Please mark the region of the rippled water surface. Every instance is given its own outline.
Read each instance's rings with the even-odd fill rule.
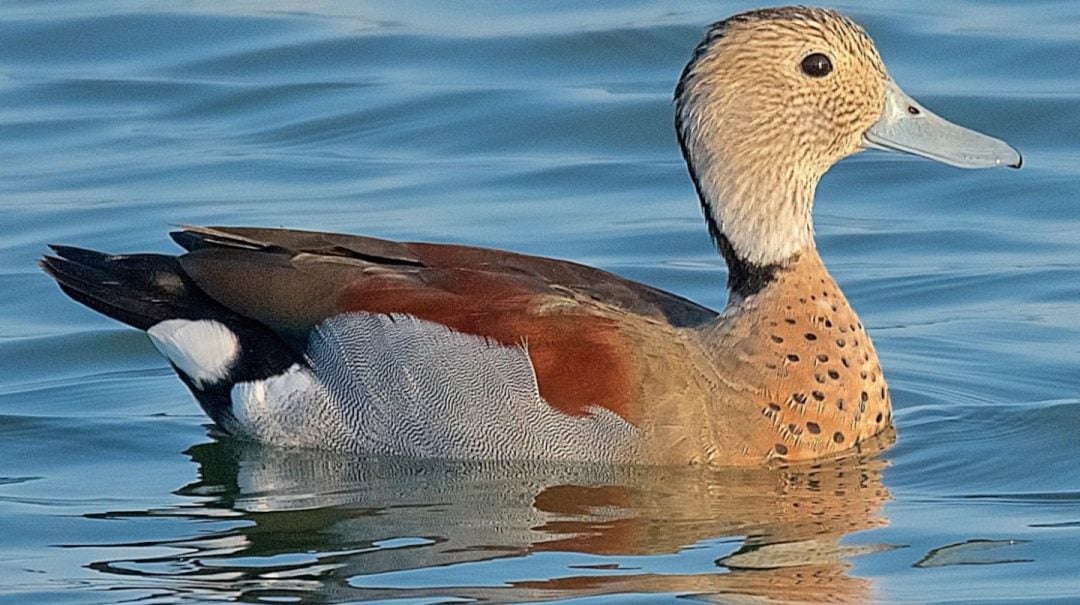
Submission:
[[[720,308],[726,270],[710,244],[672,132],[670,90],[705,25],[749,5],[711,2],[208,2],[5,0],[0,11],[0,601],[9,603],[340,602],[381,599],[407,603],[491,601],[658,602],[687,596],[719,602],[1073,603],[1080,598],[1080,93],[1080,4],[1072,2],[841,3],[870,31],[897,81],[937,113],[1011,141],[1026,155],[1024,171],[962,171],[909,158],[870,152],[841,163],[822,181],[815,213],[821,252],[875,339],[894,392],[898,439],[883,455],[802,468],[722,471],[374,460],[266,449],[213,437],[195,403],[143,336],[68,301],[33,264],[51,241],[119,251],[173,251],[165,232],[176,223],[276,225],[500,247],[590,263]]]

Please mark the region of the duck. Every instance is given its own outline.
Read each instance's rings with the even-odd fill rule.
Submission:
[[[892,428],[891,395],[871,338],[818,253],[811,211],[818,181],[839,160],[867,149],[903,152],[962,168],[1021,167],[1021,154],[1003,141],[954,124],[922,107],[893,81],[866,31],[833,9],[782,7],[743,12],[711,25],[683,70],[674,91],[675,131],[711,237],[727,266],[727,305],[719,312],[674,294],[573,262],[463,245],[392,241],[365,236],[257,227],[181,226],[170,236],[184,251],[179,254],[112,254],[55,244],[39,263],[70,298],[146,333],[216,427],[229,436],[285,448],[327,449],[366,455],[482,460],[529,460],[654,465],[756,466],[842,456]]]

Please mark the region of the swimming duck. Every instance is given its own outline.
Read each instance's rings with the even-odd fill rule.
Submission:
[[[539,459],[654,464],[754,465],[835,456],[886,430],[891,424],[890,394],[871,340],[815,248],[811,212],[816,184],[832,164],[867,147],[906,152],[961,167],[1021,166],[1020,154],[1003,142],[947,122],[908,97],[889,76],[870,38],[858,25],[832,10],[792,7],[745,12],[713,25],[690,59],[675,89],[675,126],[712,237],[728,266],[729,301],[721,313],[668,293],[575,263],[474,247],[396,242],[361,236],[260,228],[186,227],[170,235],[187,253],[112,255],[60,245],[40,263],[69,297],[146,332],[219,429],[230,434],[286,447],[328,448],[363,453],[472,459]]]

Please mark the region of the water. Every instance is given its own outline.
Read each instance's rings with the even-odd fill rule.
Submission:
[[[899,441],[883,455],[801,469],[704,471],[370,460],[276,451],[213,438],[193,401],[143,336],[71,303],[33,265],[50,241],[118,251],[173,251],[164,233],[174,223],[276,225],[493,246],[587,262],[720,307],[725,271],[708,240],[672,134],[670,89],[706,24],[748,6],[705,2],[539,3],[185,2],[5,0],[0,6],[0,532],[0,601],[13,603],[352,602],[374,598],[406,603],[536,600],[658,602],[689,595],[711,601],[957,603],[1067,603],[1080,598],[1080,437],[1080,95],[1080,5],[1071,2],[847,3],[839,6],[869,28],[898,82],[937,113],[1008,140],[1025,152],[1025,170],[968,172],[893,155],[864,154],[836,166],[820,186],[816,222],[821,252],[872,333],[893,388]]]

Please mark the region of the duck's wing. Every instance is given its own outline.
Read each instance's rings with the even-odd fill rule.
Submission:
[[[250,279],[264,279],[245,265],[259,260],[272,267],[287,258],[292,267],[306,266],[305,277],[287,272],[299,284],[282,292],[287,297],[278,300],[277,309],[292,308],[284,315],[292,317],[300,308],[308,307],[310,319],[318,322],[330,308],[310,305],[310,297],[304,294],[311,286],[322,292],[319,282],[327,274],[352,273],[343,267],[364,267],[365,277],[350,276],[356,283],[371,282],[362,290],[393,289],[395,277],[417,279],[438,291],[459,291],[467,297],[469,284],[478,279],[495,286],[495,281],[516,290],[526,289],[533,293],[588,298],[636,315],[654,318],[679,328],[704,324],[717,317],[715,311],[681,297],[586,265],[492,249],[448,244],[410,243],[353,235],[282,229],[235,227],[185,227],[171,236],[190,253],[183,261],[186,269],[217,296],[245,307],[256,302],[245,295],[259,288],[250,288]],[[290,294],[309,299],[306,305],[291,305]],[[409,312],[390,304],[378,310],[386,312]],[[260,252],[268,256],[243,253]],[[451,283],[460,277],[462,283]]]
[[[189,252],[178,259],[184,271],[206,294],[232,311],[266,325],[303,352],[313,331],[329,319],[351,313],[410,317],[506,347],[525,347],[541,396],[550,406],[571,415],[586,415],[590,407],[602,407],[632,421],[634,402],[634,359],[639,345],[628,340],[619,328],[628,319],[646,319],[660,326],[692,326],[712,319],[716,313],[687,300],[601,271],[577,264],[493,250],[452,245],[401,243],[365,237],[275,229],[189,227],[172,235]]]

